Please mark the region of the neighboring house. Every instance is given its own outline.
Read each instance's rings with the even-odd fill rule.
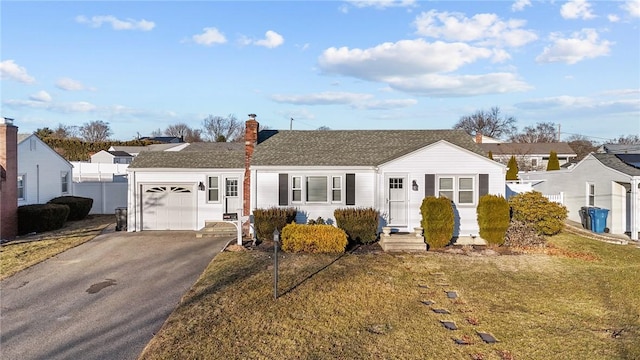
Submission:
[[[598,153],[621,154],[640,154],[640,144],[604,144],[598,148],[596,152]]]
[[[182,137],[168,136],[157,136],[153,137],[142,137],[138,139],[140,140],[144,140],[151,141],[168,144],[171,143],[184,143],[183,139]]]
[[[565,205],[569,211],[568,219],[581,222],[579,211],[583,207],[597,207],[609,209],[606,226],[611,234],[627,234],[634,240],[638,240],[638,232],[640,232],[640,155],[592,154],[588,155],[574,167],[568,170],[564,170],[524,173],[519,174],[520,180],[532,182],[533,189],[545,193],[552,193],[563,192]]]
[[[17,194],[18,198],[18,205],[38,204],[45,203],[56,197],[72,194],[72,164],[65,159],[51,148],[34,134],[18,134],[17,142],[18,146]]]
[[[190,146],[181,151],[144,151],[139,153],[127,170],[129,183],[128,212],[128,231],[155,230],[195,230],[203,228],[206,220],[222,220],[224,213],[242,213],[243,188],[242,184],[245,171],[244,145],[238,143],[201,143],[194,147]]]
[[[13,119],[0,117],[0,240],[12,240],[17,234],[17,227],[18,223],[17,216],[17,156],[17,136],[18,128],[13,123]]]
[[[473,138],[474,142],[478,144],[491,143],[501,143],[502,141],[498,139],[483,135],[482,133],[476,133],[476,134]]]
[[[124,151],[118,151],[114,150],[110,151],[102,150],[92,155],[91,156],[91,163],[96,163],[119,164],[130,164],[134,156]]]
[[[546,169],[551,151],[557,152],[559,162],[561,166],[568,164],[578,156],[571,148],[568,143],[560,142],[556,143],[480,143],[479,145],[487,154],[491,152],[494,160],[498,161],[503,164],[507,164],[511,157],[515,156],[520,171],[544,171]]]
[[[145,146],[111,146],[107,151],[122,151],[127,153],[135,157],[141,152],[146,151],[179,151],[190,145],[187,143],[164,143],[162,144],[153,144]]]

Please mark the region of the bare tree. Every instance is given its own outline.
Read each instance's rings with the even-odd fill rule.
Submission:
[[[622,135],[620,136],[616,139],[614,139],[613,143],[617,144],[632,145],[640,145],[640,136],[636,134],[632,135],[628,135]]]
[[[587,155],[592,152],[596,151],[597,145],[593,141],[589,140],[586,136],[578,135],[572,135],[565,139],[566,141],[572,149],[577,155],[576,161],[580,161]]]
[[[234,141],[243,136],[243,124],[233,115],[231,114],[226,117],[208,115],[209,116],[203,120],[203,127],[205,135],[208,140],[218,142]]]
[[[459,121],[452,127],[455,129],[462,129],[470,135],[473,136],[478,133],[495,138],[502,138],[515,132],[516,128],[514,124],[516,123],[516,119],[511,116],[502,116],[499,107],[492,107],[490,111],[478,110],[474,114],[461,117]]]
[[[101,120],[97,120],[87,123],[83,124],[79,129],[81,137],[87,142],[91,142],[106,141],[112,133],[112,132],[108,123]]]
[[[150,135],[152,137],[158,137],[163,135],[161,134],[163,134],[161,129],[159,128],[154,130],[153,130]]]
[[[509,140],[512,142],[521,143],[547,143],[558,142],[556,128],[556,124],[549,122],[542,122],[537,124],[534,126],[528,126],[524,128],[522,132],[516,133],[510,136]]]
[[[61,123],[59,123],[58,127],[54,130],[53,131],[52,136],[58,138],[62,139],[77,138],[79,133],[79,128],[78,126],[70,125],[65,125]]]
[[[202,138],[201,136],[202,130],[198,129],[193,129],[184,123],[180,123],[176,124],[170,125],[165,129],[164,134],[165,136],[169,136],[180,137],[183,141],[188,142],[202,142]]]

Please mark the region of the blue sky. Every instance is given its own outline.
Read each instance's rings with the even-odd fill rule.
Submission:
[[[275,129],[288,129],[292,117],[294,129],[309,130],[324,126],[336,129],[449,129],[463,116],[498,106],[504,115],[516,117],[518,129],[541,122],[560,123],[562,135],[579,134],[600,142],[622,135],[640,134],[640,0],[626,1],[409,1],[279,1],[111,2],[1,1],[1,115],[12,118],[25,134],[42,127],[56,128],[58,124],[79,125],[98,119],[110,123],[114,139],[127,140],[182,122],[199,129],[205,116],[234,114],[243,121],[249,113],[257,113],[260,123]]]

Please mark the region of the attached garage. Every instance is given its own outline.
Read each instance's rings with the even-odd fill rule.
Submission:
[[[197,196],[194,184],[174,184],[158,185],[154,184],[152,185],[142,185],[141,193],[142,215],[142,230],[193,230],[196,226],[196,212]]]

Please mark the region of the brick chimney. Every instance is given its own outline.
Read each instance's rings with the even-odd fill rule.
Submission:
[[[0,215],[0,239],[13,239],[17,234],[17,137],[18,127],[13,125],[13,119],[0,117]]]
[[[475,142],[478,144],[481,144],[482,142],[482,140],[483,136],[481,132],[476,132],[475,138]]]
[[[247,217],[250,213],[250,171],[251,159],[258,140],[259,123],[256,119],[257,114],[248,114],[249,118],[245,123],[245,172],[243,186],[243,215]]]

